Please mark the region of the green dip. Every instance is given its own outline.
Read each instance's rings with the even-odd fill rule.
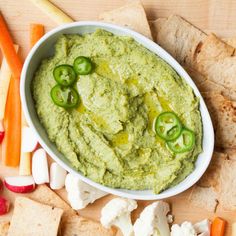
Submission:
[[[93,33],[82,36],[78,35],[65,35],[60,37],[55,46],[55,55],[50,58],[43,60],[35,75],[32,84],[32,92],[38,116],[48,135],[50,140],[55,143],[58,149],[69,161],[73,167],[87,177],[94,181],[109,187],[136,190],[152,189],[156,194],[177,184],[193,171],[196,158],[201,151],[202,135],[202,124],[199,109],[199,100],[194,94],[191,88],[169,65],[156,55],[137,43],[134,39],[124,36],[116,36],[106,31],[100,29]],[[73,61],[79,56],[85,56],[91,58],[95,68],[91,74],[79,76],[75,86],[80,96],[80,104],[77,109],[66,110],[55,105],[51,100],[50,91],[56,83],[53,77],[53,70],[57,65],[66,64],[73,65]],[[165,111],[172,111],[176,113],[185,127],[195,132],[196,142],[192,151],[179,154],[175,154],[169,150],[165,142],[153,132],[153,122],[157,115]]]

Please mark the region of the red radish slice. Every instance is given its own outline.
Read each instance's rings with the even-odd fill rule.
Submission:
[[[36,150],[33,155],[32,160],[32,175],[36,184],[40,184],[49,183],[49,173],[48,168],[47,155],[44,149],[40,148],[41,149]]]
[[[18,193],[25,193],[32,192],[35,188],[35,184],[34,180],[32,176],[14,176],[10,177],[6,177],[4,183],[7,189],[13,192]]]
[[[10,204],[9,203],[5,198],[1,197],[0,198],[0,215],[4,215],[4,214],[8,213]]]
[[[50,169],[50,185],[51,189],[59,189],[63,188],[65,184],[65,180],[67,173],[65,169],[64,169],[59,165],[55,162],[51,164]]]
[[[0,121],[0,145],[2,143],[5,133],[5,131],[2,124],[2,121]]]
[[[22,129],[22,138],[21,151],[26,153],[28,152],[32,152],[36,149],[38,142],[34,132],[33,131],[30,127],[26,126],[25,125]]]

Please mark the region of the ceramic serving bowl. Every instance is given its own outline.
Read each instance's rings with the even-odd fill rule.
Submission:
[[[31,50],[24,64],[21,77],[21,86],[20,90],[21,94],[22,104],[24,114],[29,125],[35,132],[40,144],[55,161],[68,171],[73,173],[79,177],[80,179],[101,190],[120,196],[129,198],[146,200],[161,199],[173,196],[182,192],[189,188],[200,179],[200,178],[206,170],[210,162],[212,156],[214,143],[214,134],[211,119],[203,99],[195,84],[186,72],[175,59],[171,56],[162,48],[152,41],[138,33],[123,27],[121,27],[110,24],[98,22],[85,21],[83,22],[77,22],[64,25],[58,27],[44,35]],[[202,118],[203,128],[203,152],[198,157],[194,171],[184,180],[177,185],[166,190],[159,194],[155,194],[150,190],[140,191],[136,191],[121,189],[115,189],[98,184],[87,178],[73,168],[64,156],[58,151],[56,147],[49,139],[43,127],[40,122],[35,109],[30,87],[35,72],[43,59],[53,55],[54,51],[54,45],[58,38],[63,34],[82,34],[94,32],[98,28],[100,28],[111,32],[117,35],[127,35],[132,37],[139,43],[159,56],[175,69],[178,74],[192,87],[196,96],[200,98],[200,110]]]

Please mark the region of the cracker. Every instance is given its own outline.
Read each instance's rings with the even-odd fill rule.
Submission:
[[[154,40],[161,46],[171,54],[177,61],[183,65],[185,65],[193,67],[194,61],[194,56],[198,46],[205,38],[206,34],[179,16],[173,15],[168,18],[169,19],[163,20],[163,18],[155,20],[152,24],[152,28],[154,28],[156,33],[154,36]]]
[[[53,191],[48,187],[45,185],[39,185],[35,191],[30,194],[30,198],[41,203],[50,205],[51,206],[60,208],[64,210],[64,212],[62,216],[61,225],[61,234],[64,236],[69,235],[67,236],[75,235],[73,236],[79,235],[83,236],[84,235],[89,236],[92,231],[91,235],[103,236],[113,236],[114,234],[113,230],[108,230],[102,227],[100,223],[87,219],[77,215],[75,211],[62,199]]]
[[[62,209],[56,208],[36,202],[28,198],[22,197],[17,197],[15,201],[14,207],[14,211],[9,229],[8,236],[30,236],[34,235],[41,236],[57,236],[60,222],[63,211]]]
[[[48,187],[45,185],[38,185],[35,191],[30,194],[29,197],[33,200],[34,200],[43,204],[47,204],[51,206],[56,207],[63,209],[64,212],[62,217],[62,221],[64,221],[64,218],[66,218],[70,216],[76,215],[76,212],[60,197],[53,191]]]
[[[209,109],[215,130],[216,141],[216,145],[217,147],[228,148],[236,148],[236,102],[234,102],[228,99],[224,96],[220,94],[218,94],[214,92],[206,92],[208,93],[203,93],[204,98],[205,98],[208,109]]]
[[[50,188],[45,185],[39,185],[34,192],[31,193],[29,197],[34,200],[43,204],[47,204],[53,207],[57,207],[62,209],[64,210],[61,221],[61,228],[60,228],[62,236],[64,233],[64,228],[66,227],[68,220],[72,217],[76,215],[76,212],[62,199],[53,191]]]
[[[189,199],[189,201],[193,206],[204,209],[207,211],[211,212],[215,212],[216,209],[218,204],[217,195],[217,194],[212,187],[202,187],[195,185],[192,189]]]
[[[10,227],[10,222],[8,221],[3,221],[1,222],[0,223],[0,236],[7,236],[8,235],[9,225]]]
[[[151,39],[152,39],[152,36],[149,24],[147,20],[146,14],[144,9],[141,3],[136,1],[131,3],[130,3],[120,8],[111,11],[105,12],[99,15],[99,20],[106,22],[115,24],[127,27],[142,34]]]
[[[87,236],[95,236],[93,235],[100,236],[114,236],[115,234],[115,232],[111,229],[104,229],[100,223],[89,220],[82,217],[76,216],[74,216],[69,218],[65,226],[63,236]]]

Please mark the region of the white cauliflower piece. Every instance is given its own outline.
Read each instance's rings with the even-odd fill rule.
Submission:
[[[192,224],[193,223],[187,222],[183,222],[181,225],[175,224],[171,227],[171,236],[197,236],[197,234]]]
[[[153,203],[149,205],[144,209],[140,215],[140,216],[136,221],[134,225],[134,230],[135,236],[168,236],[170,235],[170,231],[167,219],[167,213],[170,211],[169,204],[162,201],[158,201]]]
[[[65,186],[67,193],[68,200],[70,203],[71,207],[75,210],[77,210],[85,208],[89,203],[93,203],[96,200],[108,194],[109,193],[104,192],[93,187],[84,182],[74,175],[69,173],[66,177],[65,182]]]
[[[133,228],[130,216],[130,214],[133,210],[137,208],[137,203],[135,200],[122,198],[115,198],[110,201],[102,208],[101,213],[101,217],[100,221],[102,225],[106,228],[110,228],[111,226],[115,226],[119,228],[122,232],[124,236],[132,236],[133,234]]]
[[[184,222],[180,225],[174,224],[171,229],[171,236],[210,236],[210,227],[211,225],[209,220],[205,219],[205,220],[199,222],[193,225],[189,222]]]
[[[203,220],[199,222],[198,222],[195,224],[193,226],[197,234],[199,234],[199,236],[210,236],[210,232],[211,224],[209,220],[208,219],[204,219],[206,220]]]

